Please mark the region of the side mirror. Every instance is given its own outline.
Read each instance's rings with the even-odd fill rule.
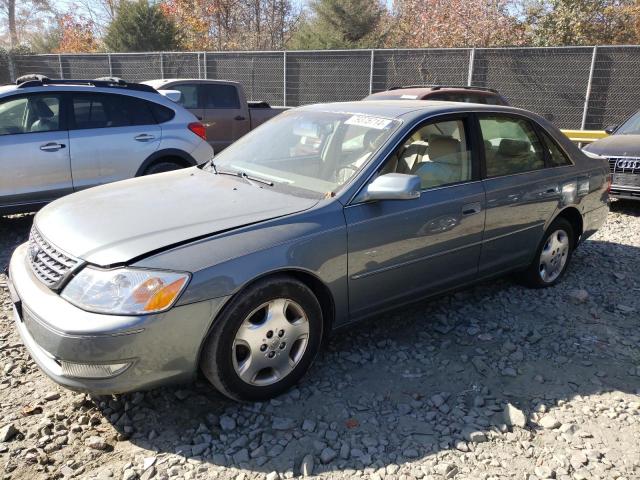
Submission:
[[[618,125],[610,125],[606,127],[604,131],[609,135],[612,135],[614,132],[618,127]]]
[[[356,200],[361,202],[383,200],[405,200],[416,199],[420,197],[421,185],[420,177],[416,175],[411,175],[395,173],[389,173],[377,177],[362,191]]]
[[[177,90],[159,90],[158,92],[169,99],[176,103],[178,103],[179,102],[181,98],[182,92],[181,92]]]

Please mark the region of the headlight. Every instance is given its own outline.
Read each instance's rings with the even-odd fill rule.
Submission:
[[[98,313],[119,314],[127,315],[132,314],[145,314],[163,311],[171,307],[185,287],[190,277],[188,273],[164,271],[154,271],[130,268],[122,268],[110,270],[104,270],[92,267],[86,267],[73,278],[64,289],[61,296],[68,301],[82,309]]]

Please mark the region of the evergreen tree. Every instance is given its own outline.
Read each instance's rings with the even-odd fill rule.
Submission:
[[[311,14],[303,22],[300,28],[291,39],[289,46],[294,49],[331,49],[354,48],[368,48],[380,46],[384,40],[380,27],[384,21],[386,9],[376,0],[312,0],[310,4]]]
[[[169,51],[177,49],[179,44],[178,29],[174,22],[164,14],[157,4],[149,4],[147,0],[123,1],[118,9],[116,16],[108,27],[104,42],[108,50],[118,52]]]

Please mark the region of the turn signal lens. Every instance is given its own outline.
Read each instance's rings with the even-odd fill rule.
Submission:
[[[186,278],[181,278],[159,289],[147,302],[144,308],[145,311],[158,311],[163,310],[171,304],[181,291],[186,282]]]

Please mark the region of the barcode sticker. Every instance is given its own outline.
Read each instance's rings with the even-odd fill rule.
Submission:
[[[381,130],[387,127],[387,126],[393,121],[389,119],[364,115],[352,115],[349,119],[345,121],[345,124],[350,125],[365,127]]]

